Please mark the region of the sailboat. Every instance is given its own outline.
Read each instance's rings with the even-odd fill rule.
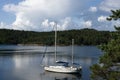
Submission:
[[[75,73],[79,73],[81,71],[82,67],[82,66],[77,67],[73,65],[75,64],[73,61],[73,51],[74,39],[72,39],[72,58],[71,62],[72,60],[72,65],[68,65],[70,64],[67,62],[61,61],[57,61],[56,59],[57,47],[56,43],[57,39],[57,25],[54,27],[56,28],[55,31],[55,64],[58,63],[56,64],[61,64],[63,65],[53,65],[45,66],[44,69],[46,71],[56,72],[61,73],[73,73],[71,74]]]

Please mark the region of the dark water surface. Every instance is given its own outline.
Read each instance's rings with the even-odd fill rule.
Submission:
[[[74,62],[75,62],[79,63],[82,67],[82,70],[81,75],[65,74],[49,72],[44,71],[43,67],[40,65],[49,64],[53,64],[54,62],[54,47],[47,47],[47,52],[45,57],[43,58],[46,47],[42,46],[24,46],[6,45],[0,45],[0,80],[90,80],[90,71],[89,67],[93,64],[98,62],[98,57],[102,54],[101,49],[100,51],[97,47],[91,46],[75,46],[74,49]],[[58,51],[57,56],[57,60],[59,60],[71,62],[71,46],[65,46],[63,47],[58,47],[57,49]],[[41,60],[43,59],[43,61]]]

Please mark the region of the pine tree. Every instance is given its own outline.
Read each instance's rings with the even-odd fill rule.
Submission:
[[[103,50],[104,54],[100,57],[99,62],[98,64],[95,64],[89,68],[92,70],[91,77],[93,80],[120,80],[120,26],[115,26],[116,32],[117,38],[113,39],[109,42],[106,44],[100,46],[101,49]],[[113,15],[111,15],[106,19],[110,21],[112,20],[116,20],[114,21],[119,20],[120,20],[120,9],[118,10],[111,10],[112,14]]]

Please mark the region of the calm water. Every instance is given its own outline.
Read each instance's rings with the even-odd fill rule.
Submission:
[[[102,53],[99,49],[93,46],[75,46],[74,49],[74,62],[76,62],[82,65],[82,71],[81,75],[64,74],[58,73],[46,72],[41,65],[44,64],[53,64],[54,62],[54,56],[53,51],[54,53],[54,47],[47,47],[47,53],[45,57],[43,58],[44,54],[45,51],[45,47],[43,46],[23,46],[5,45],[0,45],[0,80],[90,80],[90,71],[89,67],[93,64],[98,62],[98,58]],[[57,60],[67,61],[70,62],[71,60],[71,46],[65,46],[63,47],[58,47]],[[43,59],[43,61],[41,60]]]

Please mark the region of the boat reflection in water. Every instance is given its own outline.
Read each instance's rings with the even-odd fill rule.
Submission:
[[[45,72],[40,74],[41,78],[41,80],[83,80],[81,78],[81,74],[71,74],[57,73],[51,72],[45,71]]]

